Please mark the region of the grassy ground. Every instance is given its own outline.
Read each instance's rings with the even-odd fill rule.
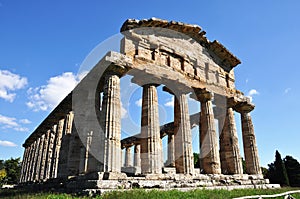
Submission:
[[[228,191],[224,190],[196,190],[185,192],[175,190],[167,191],[161,191],[155,190],[147,191],[139,189],[127,191],[116,191],[104,194],[105,195],[94,197],[100,199],[113,199],[117,198],[128,199],[138,199],[142,198],[153,199],[159,198],[163,199],[186,198],[196,198],[202,199],[206,198],[213,199],[217,199],[221,198],[222,199],[238,197],[250,195],[262,195],[282,193],[288,191],[296,189],[291,188],[283,188],[281,189],[266,190],[258,189],[248,189]],[[21,191],[13,190],[0,190],[0,198],[26,199],[33,199],[37,198],[46,199],[68,199],[85,198],[89,197],[82,197],[74,196],[66,194],[42,193],[26,193]],[[300,194],[294,194],[293,197],[300,199]]]

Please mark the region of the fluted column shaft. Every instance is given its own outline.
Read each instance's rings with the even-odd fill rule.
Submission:
[[[129,148],[126,148],[125,159],[125,167],[129,167],[132,166],[132,160],[131,147],[127,147]]]
[[[48,145],[47,155],[46,166],[46,177],[44,178],[48,179],[50,178],[52,174],[51,175],[53,164],[53,154],[54,144],[55,134],[57,126],[58,125],[54,125],[52,129],[51,131],[50,129],[50,135]]]
[[[71,111],[66,115],[64,123],[64,128],[62,137],[61,146],[59,153],[59,158],[57,175],[58,177],[63,178],[68,176],[68,173],[69,151],[71,143],[72,127],[73,123],[74,115],[73,111]]]
[[[22,167],[21,174],[19,182],[21,183],[25,182],[26,170],[29,153],[30,149],[27,145],[27,147],[25,149],[22,162]]]
[[[57,177],[58,167],[59,157],[61,145],[63,130],[65,119],[60,119],[58,123],[57,130],[55,137],[55,149],[53,157],[53,161],[52,174],[51,178],[55,178]]]
[[[236,129],[236,125],[234,117],[234,113],[233,109],[229,107],[227,109],[225,118],[224,125],[221,132],[220,139],[220,149],[221,165],[222,173],[225,174],[241,174],[243,173],[242,162],[238,142],[238,138]]]
[[[134,165],[137,169],[138,170],[140,171],[141,163],[141,158],[140,156],[141,148],[140,144],[136,144],[134,147]]]
[[[33,144],[33,142],[29,147],[28,145],[29,149],[29,152],[27,161],[26,166],[27,164],[24,178],[24,182],[28,182],[29,180],[29,178],[28,178],[30,174],[30,168],[32,160],[33,150],[34,152]]]
[[[167,166],[169,166],[174,167],[175,165],[175,156],[174,141],[174,134],[168,134],[168,155]]]
[[[34,158],[32,162],[33,166],[31,174],[31,181],[36,181],[37,164],[37,163],[39,155],[40,139],[41,141],[40,137],[34,142],[36,143],[35,146],[35,153]]]
[[[174,115],[174,133],[175,155],[175,163],[176,171],[177,173],[192,174],[194,173],[194,166],[192,148],[191,132],[190,121],[187,98],[186,94],[179,94],[175,96]]]
[[[220,161],[220,157],[218,147],[218,136],[217,138],[215,123],[213,109],[212,104],[213,94],[209,92],[205,92],[203,93],[199,93],[198,95],[198,99],[199,99],[201,103],[200,126],[200,165],[201,167],[204,171],[204,173],[211,174],[220,174],[221,172]]]
[[[120,143],[121,137],[121,112],[120,89],[120,79],[118,75],[112,74],[107,74],[105,78],[105,82],[103,92],[103,96],[101,116],[101,124],[104,135],[104,144],[102,144],[104,147],[104,154],[100,156],[103,163],[103,167],[104,171],[109,172],[121,172],[121,141]]]
[[[42,158],[41,162],[40,171],[40,179],[43,180],[45,179],[46,175],[45,176],[46,172],[46,168],[47,154],[49,142],[50,135],[50,131],[49,129],[45,135],[43,146]]]
[[[156,85],[152,85],[148,84],[143,86],[142,105],[141,133],[142,138],[141,145],[141,172],[144,174],[158,174],[162,173],[161,155],[160,134],[159,122],[158,105],[158,99],[157,94]]]
[[[40,175],[41,175],[40,171],[41,167],[43,154],[43,150],[44,144],[45,134],[41,135],[40,139],[40,143],[39,148],[38,157],[36,165],[36,171],[35,180],[38,181],[42,178],[41,177]]]
[[[33,147],[32,154],[30,160],[30,168],[28,177],[28,181],[33,181],[33,177],[35,165],[34,164],[36,155],[37,147],[37,140],[36,140],[32,143]]]
[[[261,174],[261,169],[259,163],[259,159],[258,152],[255,135],[254,133],[254,129],[250,113],[246,112],[241,112],[242,130],[243,141],[245,160],[246,166],[246,170],[248,174]]]

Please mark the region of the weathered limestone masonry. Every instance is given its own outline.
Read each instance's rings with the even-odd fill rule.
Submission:
[[[64,189],[73,190],[110,189],[139,187],[144,188],[154,188],[208,187],[245,188],[278,186],[268,184],[268,180],[262,178],[253,125],[250,113],[255,107],[235,86],[234,68],[241,62],[221,44],[217,41],[210,42],[205,36],[205,32],[198,26],[152,18],[148,20],[127,20],[122,27],[121,52],[108,52],[76,87],[49,115],[28,138],[23,145],[25,149],[23,159],[20,183],[48,186],[63,185]],[[142,88],[141,132],[122,140],[120,79],[127,74],[133,76],[131,81]],[[174,96],[174,122],[160,126],[158,104],[159,94],[156,89],[163,85],[163,90]],[[191,129],[199,125],[200,161],[200,169],[194,167]],[[236,110],[241,116],[244,156],[246,163],[246,171],[243,171],[234,114]],[[188,98],[192,98],[199,102],[200,112],[190,116]],[[168,142],[167,151],[163,151],[162,140],[166,135]],[[122,152],[124,148],[125,162],[122,163]],[[163,153],[167,153],[167,160],[164,164]]]

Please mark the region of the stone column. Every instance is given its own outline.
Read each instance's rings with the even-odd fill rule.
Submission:
[[[58,123],[57,130],[55,137],[54,144],[55,142],[55,150],[53,155],[53,159],[52,176],[50,177],[55,178],[57,177],[58,167],[59,157],[61,145],[63,131],[64,123],[65,119],[60,119]]]
[[[39,154],[38,157],[36,165],[36,171],[35,180],[38,181],[41,179],[41,173],[40,171],[42,162],[43,152],[44,144],[45,134],[41,135],[40,139],[40,143],[38,151],[39,151],[38,154]]]
[[[105,139],[103,144],[104,148],[102,149],[104,153],[101,158],[104,166],[103,170],[106,172],[115,172],[120,173],[121,171],[121,128],[121,112],[120,89],[120,79],[118,75],[112,74],[106,74],[105,79],[103,91],[103,96],[101,116],[100,120]]]
[[[167,166],[174,167],[175,165],[175,156],[174,141],[174,134],[168,134],[168,155]]]
[[[54,141],[56,132],[57,130],[57,125],[54,125],[50,131],[50,135],[48,145],[47,155],[46,166],[46,179],[49,179],[50,178],[52,174],[53,160]]]
[[[240,154],[240,152],[238,142],[238,138],[236,129],[236,125],[234,117],[234,113],[233,109],[229,107],[227,109],[225,118],[224,125],[221,131],[220,138],[220,149],[221,165],[222,173],[225,174],[243,174],[242,161]]]
[[[188,103],[186,94],[181,93],[183,94],[179,94],[175,95],[174,116],[174,132],[175,154],[175,163],[176,171],[177,173],[192,174],[194,173],[194,165],[192,147],[191,132],[190,121],[190,117],[188,107]]]
[[[46,134],[45,132],[45,136],[43,145],[43,149],[41,162],[40,171],[40,180],[45,180],[46,175],[44,174],[46,174],[47,154],[49,142],[50,134],[50,130],[48,130]]]
[[[134,166],[136,169],[136,173],[141,173],[141,159],[140,154],[141,148],[140,144],[136,144],[134,147]]]
[[[29,150],[30,148],[26,146],[25,149],[23,157],[22,164],[21,174],[19,182],[21,183],[25,182],[24,178],[25,180],[26,170],[27,164],[29,152],[31,150]]]
[[[244,152],[246,167],[246,172],[249,174],[262,174],[261,169],[259,163],[258,149],[257,148],[256,141],[252,119],[250,115],[250,112],[254,109],[254,105],[249,103],[240,103],[234,108],[241,114],[242,132],[243,140]]]
[[[34,157],[32,163],[33,167],[32,168],[31,177],[31,181],[36,181],[35,175],[36,177],[36,171],[37,163],[39,155],[40,139],[41,138],[36,138],[38,139],[34,142],[36,143],[35,146],[35,150]]]
[[[90,149],[92,141],[93,131],[91,131],[91,132],[87,134],[86,145],[81,147],[81,153],[80,160],[79,173],[86,173],[88,171],[88,167],[89,157]]]
[[[33,146],[32,151],[32,155],[30,159],[30,168],[28,177],[28,181],[33,181],[33,177],[35,165],[34,164],[36,155],[37,147],[37,140],[35,140],[32,144]]]
[[[218,147],[218,138],[216,132],[214,116],[212,104],[213,97],[213,93],[205,90],[200,90],[196,92],[198,98],[201,103],[200,126],[200,166],[206,174],[221,174],[220,161],[220,157]]]
[[[131,167],[132,165],[132,160],[131,147],[127,147],[126,149],[125,158],[125,165],[123,166],[127,167]]]
[[[161,156],[160,133],[159,120],[158,105],[158,101],[156,85],[148,84],[143,86],[142,105],[141,133],[141,172],[144,174],[158,174],[162,173]]]
[[[61,146],[59,153],[58,169],[57,173],[57,177],[60,178],[66,178],[68,175],[68,161],[70,145],[72,129],[73,120],[74,116],[73,111],[71,111],[66,115],[64,123],[64,128],[62,137]]]
[[[29,181],[28,177],[30,173],[30,166],[33,150],[33,146],[31,143],[28,147],[29,153],[28,151],[28,156],[26,164],[26,168],[24,178],[24,182],[28,182]]]

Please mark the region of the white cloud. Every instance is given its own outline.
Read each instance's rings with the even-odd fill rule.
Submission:
[[[128,115],[127,112],[126,108],[124,107],[122,101],[121,103],[121,118],[124,119],[122,118],[127,118]]]
[[[164,106],[169,107],[174,107],[174,96],[173,96],[169,99],[168,100],[164,105]]]
[[[247,95],[250,99],[251,103],[253,100],[253,95],[259,95],[259,92],[255,89],[251,89],[248,93],[248,95]]]
[[[291,90],[291,88],[287,88],[284,90],[284,94],[286,94],[290,92]]]
[[[26,119],[23,119],[19,120],[20,123],[25,124],[30,124],[32,122],[30,120]]]
[[[142,98],[140,98],[140,99],[135,102],[135,103],[138,107],[142,107]]]
[[[18,146],[14,143],[9,141],[4,141],[0,140],[0,146],[9,147],[15,147]]]
[[[51,109],[58,105],[58,103],[62,101],[66,95],[70,93],[74,88],[77,84],[86,74],[81,75],[81,74],[77,76],[70,72],[66,72],[62,74],[54,77],[52,77],[47,81],[47,85],[45,85],[35,88],[30,88],[27,92],[29,96],[29,100],[26,104],[27,106],[35,111],[46,111]]]
[[[14,91],[24,88],[27,84],[27,78],[23,77],[21,77],[18,75],[6,70],[0,70],[0,98],[2,98],[7,101],[12,102],[13,102],[16,96],[16,93],[12,91]]]
[[[28,132],[29,130],[28,128],[22,127],[19,123],[18,125],[17,120],[16,118],[4,116],[0,114],[0,123],[3,129],[14,129],[16,131],[24,132]],[[30,124],[27,122],[31,122],[27,119],[23,119],[19,121],[21,122],[20,123],[26,124]]]
[[[14,127],[15,127],[19,126],[16,121],[16,118],[8,117],[4,116],[0,114],[0,124],[4,124],[5,126]]]
[[[12,129],[16,130],[14,131],[25,132],[29,132],[29,129],[25,127],[16,127]]]

